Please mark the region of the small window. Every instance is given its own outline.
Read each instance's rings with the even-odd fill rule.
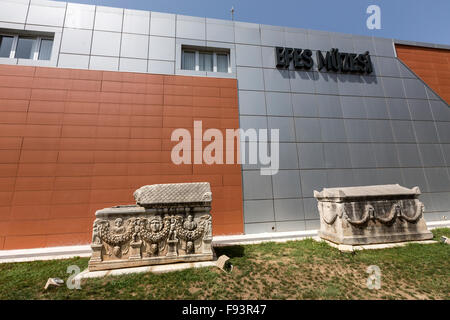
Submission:
[[[42,39],[41,42],[39,51],[39,55],[38,59],[41,60],[50,60],[51,56],[51,53],[53,45],[53,40],[47,39]]]
[[[194,49],[182,49],[182,55],[181,68],[184,70],[190,70],[212,72],[216,72],[229,73],[231,72],[230,68],[229,55],[230,54],[223,51],[218,52],[210,51],[198,51]]]
[[[34,54],[35,43],[36,39],[32,38],[24,37],[19,37],[15,53],[15,58],[30,59],[32,59]]]
[[[189,70],[195,70],[196,66],[195,52],[193,51],[184,51],[183,54],[182,65],[182,69]]]
[[[207,71],[212,72],[213,70],[213,54],[211,53],[200,53],[199,56],[199,70],[202,71]]]
[[[5,58],[9,58],[11,53],[12,45],[13,45],[14,37],[10,36],[4,36],[0,35],[0,57]]]
[[[228,54],[217,54],[217,72],[229,72]]]
[[[12,34],[0,34],[0,57],[5,58],[27,59],[36,60],[50,60],[53,47],[53,39],[48,37],[17,34],[10,33]]]

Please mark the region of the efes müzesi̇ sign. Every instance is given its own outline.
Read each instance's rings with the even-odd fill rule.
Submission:
[[[317,51],[316,56],[319,71],[322,71],[325,67],[326,71],[350,73],[371,74],[373,71],[373,67],[370,55],[368,51],[362,54],[346,53],[340,52],[338,49],[334,48],[324,54],[319,50]],[[306,49],[277,47],[275,48],[276,64],[276,68],[288,69],[292,62],[295,69],[309,70],[314,66],[313,53],[311,49]]]

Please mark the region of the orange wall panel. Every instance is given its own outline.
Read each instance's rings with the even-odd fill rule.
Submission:
[[[450,50],[438,49],[401,45],[396,45],[397,56],[401,60],[438,94],[442,98],[450,105]]]
[[[186,128],[193,134],[193,121],[203,120],[203,128],[238,129],[237,81],[233,79],[222,79],[50,68],[0,65],[0,249],[16,249],[89,243],[95,210],[114,205],[134,203],[132,192],[145,184],[209,181],[213,192],[213,234],[242,234],[243,227],[241,165],[173,165],[169,152],[176,143],[169,140],[174,128]]]

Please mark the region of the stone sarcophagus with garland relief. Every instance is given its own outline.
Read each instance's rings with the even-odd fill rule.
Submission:
[[[162,184],[145,186],[135,191],[134,196],[136,201],[136,205],[117,206],[97,211],[93,227],[92,240],[92,255],[88,265],[90,271],[142,266],[180,262],[206,261],[213,259],[212,243],[212,218],[210,213],[212,197],[209,183],[199,183]]]
[[[421,193],[418,187],[409,189],[398,185],[385,185],[337,188],[324,188],[322,192],[314,191],[314,195],[318,202],[318,207],[320,215],[320,227],[319,236],[324,239],[338,244],[351,245],[358,245],[432,239],[433,235],[427,228],[423,215],[424,205],[418,198]]]

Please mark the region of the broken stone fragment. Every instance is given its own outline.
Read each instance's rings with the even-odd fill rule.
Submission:
[[[49,278],[44,288],[46,290],[50,287],[58,287],[64,284],[64,280],[63,280],[59,278]]]
[[[450,238],[443,236],[441,238],[441,242],[446,244],[450,244]]]
[[[225,272],[231,272],[233,268],[233,265],[229,262],[230,258],[229,257],[225,255],[221,255],[216,262],[216,266]]]

